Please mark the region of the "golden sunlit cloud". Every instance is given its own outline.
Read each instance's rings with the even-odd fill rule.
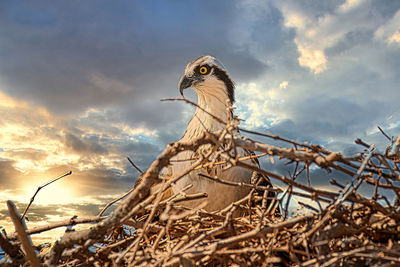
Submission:
[[[283,1],[278,4],[283,15],[285,28],[286,27],[295,29],[296,36],[294,42],[300,55],[297,59],[300,66],[310,69],[312,73],[319,74],[327,70],[328,59],[326,55],[326,49],[334,47],[342,40],[346,40],[346,36],[351,33],[358,32],[360,28],[365,29],[375,29],[377,23],[369,18],[371,15],[368,6],[368,1],[362,0],[347,0],[339,5],[331,12],[327,12],[318,16],[310,15],[306,8],[294,2],[287,2]],[[395,34],[391,39],[393,31],[388,31],[392,34],[385,33],[383,39],[388,38],[396,43],[397,37]],[[400,15],[396,14],[392,20],[398,23],[390,23],[396,26],[397,31],[399,19],[395,19]],[[355,15],[364,24],[356,23],[352,19]],[[390,25],[380,32],[387,32],[389,27],[391,30],[394,26]]]
[[[15,99],[7,95],[1,91],[0,92],[0,107],[6,107],[11,108],[20,107],[24,107],[28,106],[28,103],[24,101],[18,100]]]
[[[285,18],[285,24],[283,24],[287,27],[302,29],[304,29],[306,26],[306,17],[298,13],[294,12],[289,12],[291,13],[287,13],[287,15]]]
[[[398,31],[396,32],[391,36],[388,38],[388,42],[391,43],[396,43],[400,44],[400,32]]]
[[[1,125],[0,138],[0,158],[14,161],[14,167],[23,172],[36,171],[44,171],[49,168],[62,164],[76,167],[81,170],[97,167],[122,169],[123,165],[118,163],[122,157],[115,146],[121,144],[132,142],[139,142],[138,136],[153,138],[158,135],[156,131],[140,127],[134,128],[128,125],[120,123],[113,123],[104,118],[104,111],[93,109],[89,110],[76,119],[62,118],[49,112],[45,108],[15,99],[0,91],[0,121]],[[94,114],[98,121],[91,118]]]
[[[303,47],[302,45],[298,45],[298,49],[300,53],[300,55],[298,59],[300,66],[306,67],[313,71],[314,74],[318,74],[325,70],[326,70],[326,66],[328,61],[323,51],[317,49],[313,49],[309,47]]]
[[[57,221],[69,218],[75,215],[82,216],[96,215],[97,209],[127,191],[134,182],[134,177],[119,177],[125,172],[126,164],[124,145],[135,144],[142,142],[143,138],[154,138],[158,133],[143,127],[132,127],[125,124],[112,122],[107,117],[107,112],[103,110],[91,109],[73,118],[63,117],[49,112],[46,108],[13,98],[0,91],[0,161],[8,164],[3,164],[2,171],[3,190],[0,190],[0,210],[6,210],[5,201],[11,200],[18,204],[20,214],[39,186],[73,169],[73,174],[49,185],[39,191],[28,214],[33,219],[28,223],[28,227],[34,227],[43,222]],[[0,224],[10,232],[14,231],[10,221],[2,220]],[[47,241],[52,239],[48,235],[44,237],[34,235],[34,240]],[[53,232],[56,237],[66,229],[58,229]],[[97,77],[97,82],[103,82]]]
[[[283,6],[282,9],[285,21],[284,25],[289,28],[295,28],[297,37],[294,40],[300,55],[298,58],[299,65],[310,69],[314,74],[318,74],[326,70],[326,66],[328,61],[322,49],[327,45],[319,41],[323,39],[325,40],[330,38],[318,36],[322,34],[319,30],[319,24],[329,23],[330,19],[328,16],[318,21],[314,21],[304,14],[288,6]]]
[[[281,89],[285,89],[288,85],[289,84],[288,81],[282,81],[279,86]]]

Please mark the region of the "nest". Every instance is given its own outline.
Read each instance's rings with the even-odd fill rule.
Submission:
[[[210,265],[255,266],[368,266],[373,265],[389,266],[400,263],[400,227],[399,198],[400,188],[396,183],[400,178],[400,138],[390,141],[386,151],[378,151],[358,138],[356,142],[362,148],[360,153],[351,157],[329,151],[320,146],[304,144],[276,136],[272,136],[261,133],[257,134],[284,142],[282,147],[254,141],[234,134],[238,126],[229,125],[225,131],[206,133],[189,143],[170,143],[143,175],[141,179],[110,215],[85,218],[76,218],[43,227],[28,229],[22,225],[17,226],[21,221],[17,215],[14,219],[18,232],[8,235],[0,235],[0,245],[7,254],[8,260],[5,266],[31,265],[64,266],[206,266]],[[172,196],[170,185],[193,169],[213,166],[218,163],[203,155],[186,171],[164,180],[156,192],[150,193],[154,184],[158,182],[161,169],[167,166],[171,158],[181,151],[188,150],[196,151],[205,144],[227,148],[220,153],[228,167],[236,165],[254,170],[285,185],[275,189],[249,184],[238,184],[220,180],[216,177],[209,177],[217,182],[228,183],[233,187],[238,186],[252,187],[249,195],[220,211],[210,212],[203,210],[201,205],[194,210],[182,207],[182,201],[206,198],[205,194],[188,195],[183,192]],[[286,176],[247,165],[243,159],[233,157],[227,151],[237,147],[260,153],[256,157],[275,156],[285,160],[295,168],[291,175]],[[297,177],[304,172],[309,176],[309,168],[312,164],[329,172],[333,170],[351,176],[351,182],[343,186],[334,180],[330,183],[340,190],[322,190],[296,181]],[[90,227],[79,231],[68,231],[56,242],[47,248],[32,247],[28,236],[58,227],[91,222]],[[303,208],[292,213],[289,208],[294,196],[304,198]],[[373,195],[368,197],[358,193],[360,185],[372,187]],[[388,199],[383,192],[394,192],[395,200]],[[269,191],[275,192],[276,198],[267,200]],[[15,207],[9,202],[10,215]],[[42,249],[40,254],[35,253],[35,249]]]

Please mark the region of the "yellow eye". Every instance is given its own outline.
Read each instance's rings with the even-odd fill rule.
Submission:
[[[200,66],[199,73],[203,75],[206,74],[207,74],[208,70],[209,69],[205,66],[202,66],[201,68]]]

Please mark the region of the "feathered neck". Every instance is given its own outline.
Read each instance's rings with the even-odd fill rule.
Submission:
[[[210,113],[225,122],[228,120],[227,109],[230,104],[230,100],[224,83],[218,80],[208,81],[204,82],[194,88],[198,96],[198,104],[199,106],[196,110],[193,117],[189,123],[186,131],[182,139],[189,139],[197,137],[204,131],[216,131],[225,128],[226,124],[220,122],[211,116]]]

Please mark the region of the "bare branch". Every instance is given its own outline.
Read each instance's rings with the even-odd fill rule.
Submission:
[[[139,173],[143,174],[144,172],[135,164],[133,162],[128,156],[127,158],[130,163]]]
[[[11,218],[14,224],[16,230],[18,234],[18,237],[22,244],[22,247],[24,251],[26,259],[30,262],[31,266],[36,267],[40,267],[40,263],[34,251],[32,241],[28,237],[25,231],[25,228],[22,223],[20,217],[17,212],[15,204],[11,201],[9,201],[11,200],[7,201],[8,210]]]
[[[62,178],[72,174],[72,171],[69,172],[54,179],[38,187],[36,191],[32,197],[29,203],[25,209],[21,217],[21,219],[23,219],[27,212],[29,208],[33,202],[36,196],[41,189]]]

